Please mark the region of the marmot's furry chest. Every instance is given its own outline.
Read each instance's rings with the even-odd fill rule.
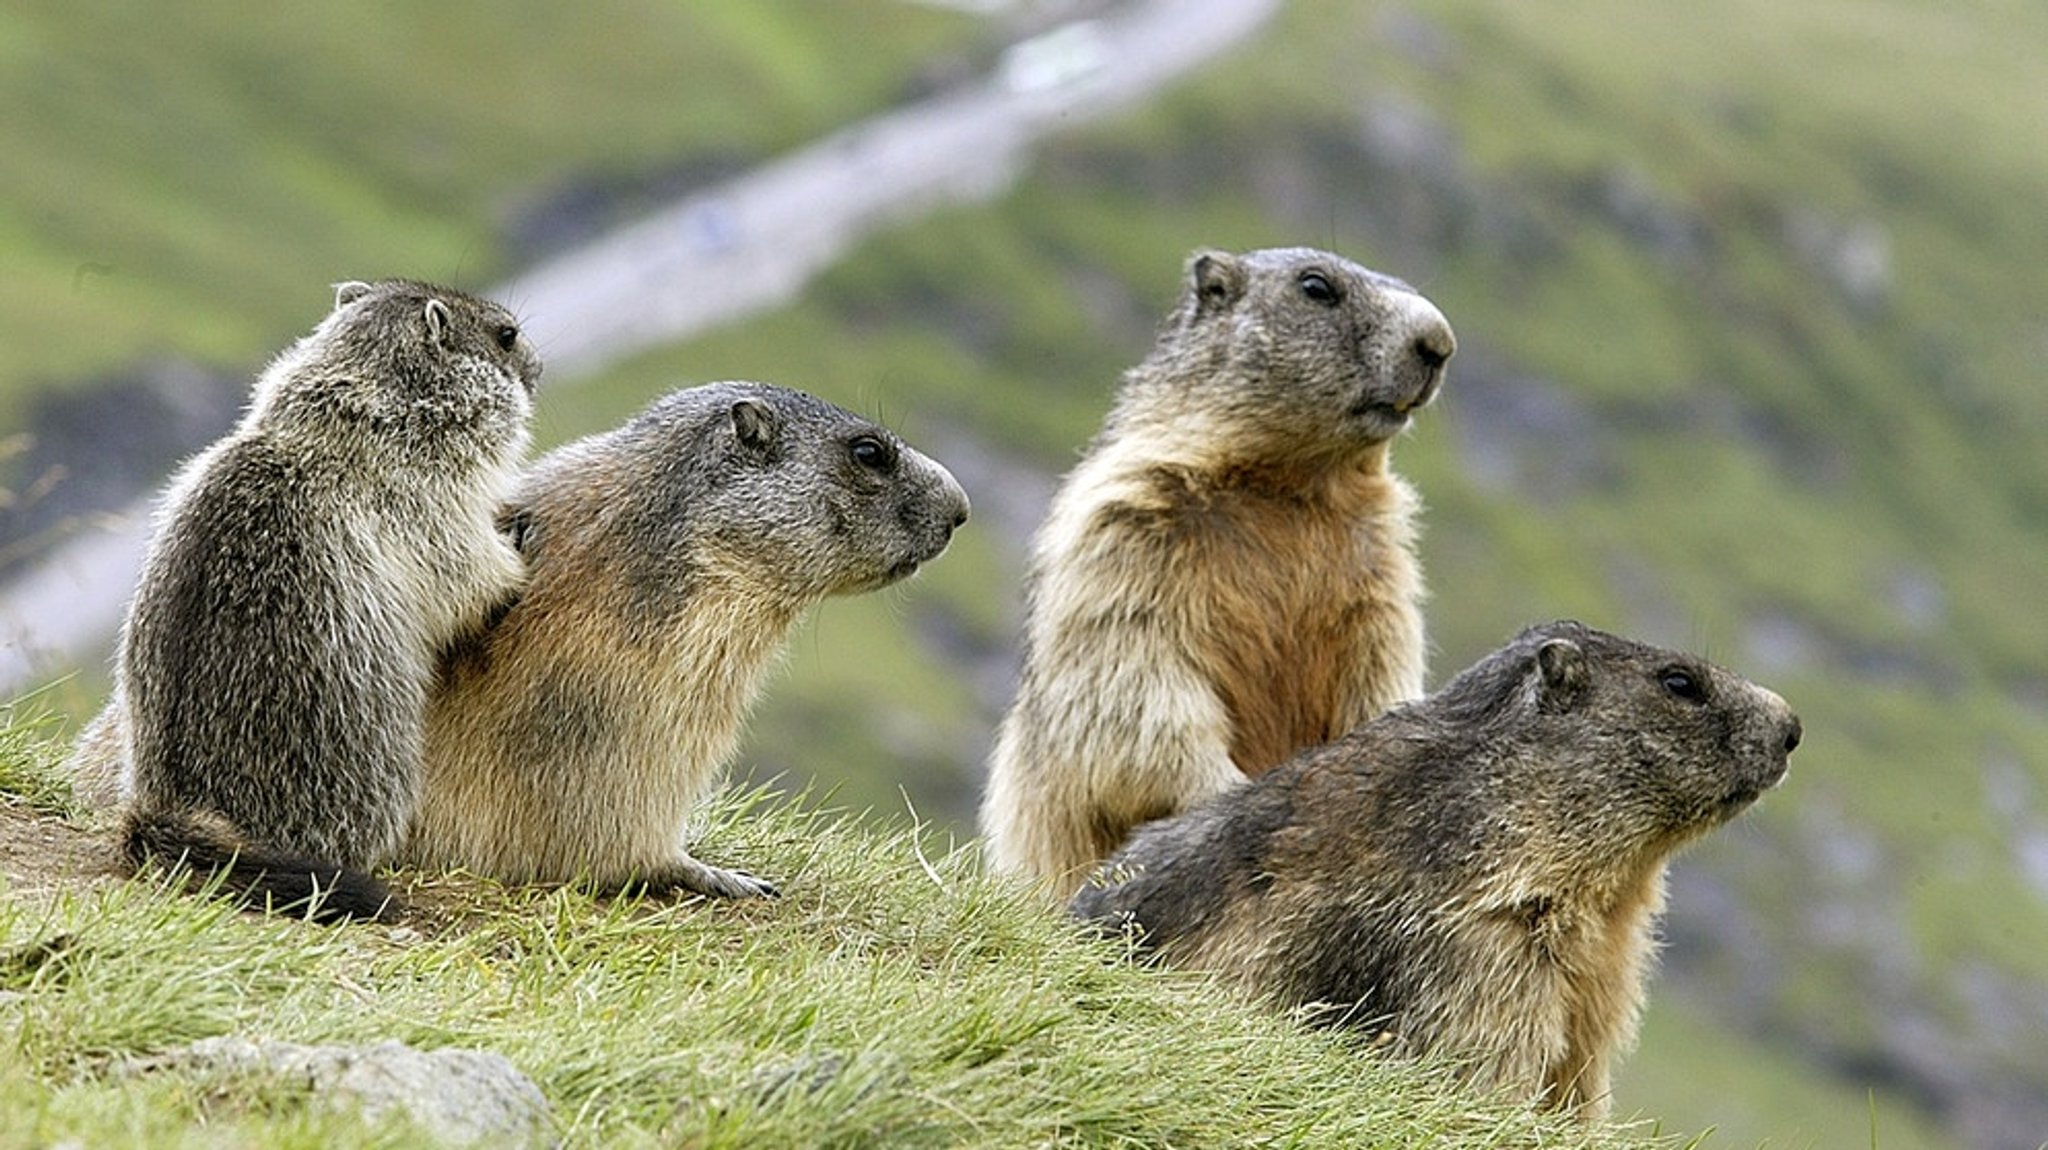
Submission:
[[[1188,651],[1212,685],[1232,721],[1231,760],[1248,776],[1258,776],[1304,748],[1330,742],[1399,699],[1387,670],[1377,665],[1372,654],[1406,646],[1389,632],[1416,579],[1408,555],[1388,530],[1391,521],[1405,518],[1406,494],[1387,476],[1368,476],[1347,485],[1339,497],[1265,494],[1231,490],[1189,496],[1172,510],[1165,577],[1177,583],[1168,596],[1188,603]]]

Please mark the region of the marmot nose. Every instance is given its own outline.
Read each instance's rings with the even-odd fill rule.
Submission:
[[[1418,338],[1414,344],[1414,352],[1426,368],[1433,371],[1442,368],[1455,351],[1455,344],[1449,337],[1448,328],[1443,328],[1441,339],[1429,334]]]
[[[1441,370],[1456,351],[1456,340],[1449,322],[1435,305],[1422,296],[1408,293],[1397,293],[1394,297],[1405,328],[1412,353],[1425,370],[1433,374]]]
[[[1788,755],[1797,748],[1802,740],[1803,732],[1802,726],[1798,718],[1794,715],[1784,738],[1784,750]]]
[[[969,519],[971,506],[969,498],[965,490],[950,474],[940,467],[943,476],[944,496],[951,504],[951,514],[947,517],[942,507],[939,514],[949,520],[948,534],[961,528]]]

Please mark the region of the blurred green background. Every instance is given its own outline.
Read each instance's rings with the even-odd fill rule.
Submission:
[[[1461,340],[1445,393],[1395,455],[1424,494],[1435,682],[1533,621],[1565,616],[1702,652],[1786,694],[1808,730],[1787,785],[1675,867],[1667,952],[1639,1051],[1619,1073],[1620,1106],[1721,1145],[2027,1147],[2048,1139],[2048,408],[2040,366],[2048,349],[2048,7],[1991,0],[1520,4],[1474,0],[1408,5],[1299,0],[1238,44],[1127,109],[1058,126],[991,199],[938,207],[874,233],[781,304],[574,382],[543,381],[542,443],[612,425],[667,387],[737,376],[797,385],[888,422],[960,474],[977,512],[948,555],[906,588],[825,605],[801,632],[752,727],[741,770],[834,791],[836,803],[971,829],[982,759],[1014,674],[1022,551],[1057,478],[1098,425],[1119,372],[1145,352],[1190,248],[1315,244],[1408,279],[1444,308]],[[967,90],[1017,58],[1008,46],[1076,19],[1117,20],[1122,4],[739,3],[338,5],[15,2],[0,22],[0,581],[96,530],[230,420],[251,374],[326,311],[333,280],[403,274],[483,289],[869,115]],[[106,647],[47,695],[74,716],[97,704]],[[1082,54],[1045,83],[1083,88],[1119,63]]]

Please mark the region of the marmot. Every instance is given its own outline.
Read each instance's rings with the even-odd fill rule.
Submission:
[[[529,469],[504,517],[529,565],[529,581],[519,600],[488,631],[451,652],[428,710],[425,796],[403,857],[421,866],[459,866],[510,881],[588,881],[600,887],[741,897],[774,893],[771,884],[694,860],[685,849],[685,819],[735,751],[742,722],[767,669],[799,615],[823,597],[875,590],[905,577],[939,554],[968,515],[968,497],[947,470],[870,421],[796,390],[727,381],[670,393],[621,428],[561,447]]]
[[[120,639],[111,711],[88,731],[81,756],[115,749],[129,803],[120,837],[130,861],[186,859],[196,871],[228,870],[227,886],[254,905],[305,906],[321,919],[380,915],[388,895],[366,871],[397,847],[419,794],[424,705],[439,654],[516,592],[524,567],[494,519],[527,446],[530,400],[542,363],[511,312],[495,303],[431,284],[394,280],[337,285],[335,310],[267,367],[237,428],[184,466],[168,487]]]
[[[1564,622],[1529,629],[1425,700],[1404,706],[1184,815],[1143,828],[1070,903],[1078,917],[1134,927],[1140,946],[1173,963],[1213,970],[1282,1005],[1314,1005],[1321,1020],[1363,1030],[1396,1054],[1443,1056],[1479,1088],[1505,1091],[1595,1119],[1606,1113],[1612,1064],[1632,1044],[1663,900],[1666,863],[1678,848],[1735,816],[1782,779],[1802,729],[1780,696],[1699,659]]]
[[[1064,897],[1141,822],[1175,813],[1422,693],[1425,664],[1421,573],[1413,551],[1417,498],[1388,465],[1389,443],[1437,393],[1456,342],[1441,312],[1406,284],[1320,250],[1279,249],[1236,255],[1204,250],[1188,260],[1183,294],[1148,357],[1126,374],[1106,426],[1062,486],[1036,539],[1027,584],[1028,619],[1019,692],[997,735],[981,819],[993,865],[1047,884]]]

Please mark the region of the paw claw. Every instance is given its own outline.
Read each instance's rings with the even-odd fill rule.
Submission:
[[[685,856],[669,867],[628,884],[628,888],[650,893],[683,891],[713,898],[737,899],[780,897],[780,892],[775,884],[743,871],[716,867]]]

